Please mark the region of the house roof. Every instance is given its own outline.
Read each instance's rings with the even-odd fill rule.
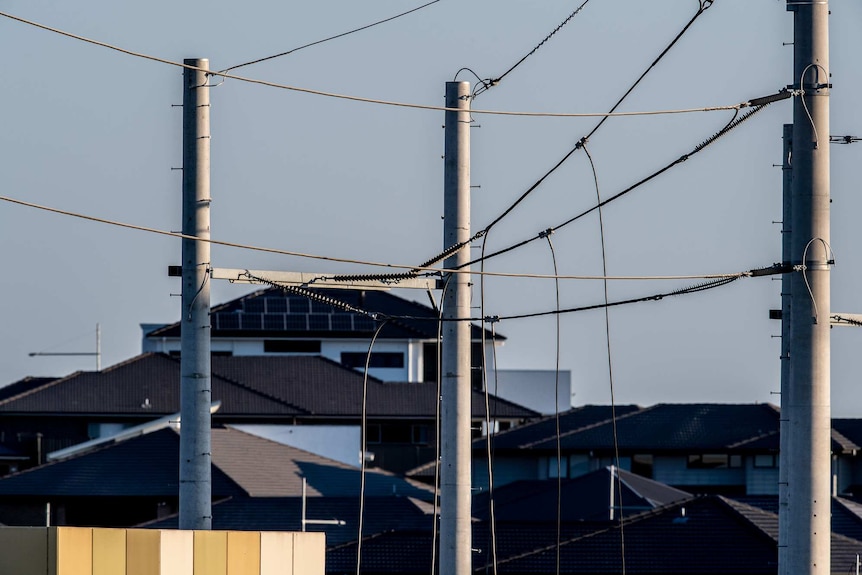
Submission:
[[[508,430],[494,435],[493,440],[493,449],[499,450],[528,448],[536,444],[556,436],[557,430],[557,418],[554,414]],[[643,409],[635,405],[622,405],[614,407],[603,405],[585,405],[568,410],[559,414],[559,425],[562,433],[568,433],[611,421],[613,414],[619,417]],[[485,439],[476,439],[474,443],[474,448],[485,448]]]
[[[22,379],[4,386],[0,388],[0,400],[13,396],[21,394],[34,388],[39,387],[57,378],[50,377],[33,377],[29,376]]]
[[[350,311],[300,295],[292,294],[276,288],[271,288],[254,292],[211,308],[212,338],[267,337],[298,338],[357,338],[370,339],[379,325],[369,314],[391,318],[377,337],[384,339],[418,339],[437,340],[439,312],[430,307],[399,297],[388,291],[368,290],[305,288],[310,292],[346,304],[367,314]],[[152,330],[145,337],[159,338],[163,337],[180,338],[180,323],[175,323]],[[472,326],[472,339],[479,340],[482,336],[481,328]],[[503,336],[486,330],[485,336],[489,339],[504,340]]]
[[[358,418],[362,410],[363,374],[319,356],[214,356],[211,363],[212,399],[222,404],[214,419],[268,417],[272,418],[315,417]],[[180,360],[163,354],[146,353],[98,372],[77,372],[64,378],[55,379],[0,400],[0,413],[42,413],[76,415],[106,414],[152,418],[180,411]],[[368,417],[407,418],[415,417],[432,418],[436,415],[436,383],[385,383],[369,376],[367,383],[366,411]],[[536,412],[492,395],[491,408],[495,416],[520,419],[538,416]],[[475,418],[484,416],[484,396],[474,391],[473,411]]]
[[[179,490],[179,435],[170,428],[158,431],[104,447],[67,459],[45,464],[0,478],[0,497],[19,496],[64,497],[177,497]],[[212,473],[212,492],[214,497],[221,497],[244,494],[243,489],[215,466]]]
[[[669,404],[665,403],[626,413],[617,417],[615,424],[610,420],[595,425],[562,431],[560,441],[561,448],[568,451],[589,450],[613,451],[615,445],[627,452],[643,450],[647,453],[669,452],[678,451],[724,452],[732,450],[746,450],[746,444],[756,441],[758,450],[766,448],[777,450],[779,442],[778,434],[779,412],[776,406],[769,404]],[[556,439],[552,436],[545,440],[534,443],[529,447],[540,450],[556,450]]]
[[[614,500],[613,517],[634,515],[653,508],[693,497],[691,494],[617,468],[607,467],[573,479],[553,480],[525,480],[513,482],[494,489],[493,494],[495,518],[500,521],[533,523],[542,522],[555,522],[559,511],[560,521],[610,521],[610,500]],[[491,496],[487,491],[474,497],[473,509],[475,517],[485,520],[489,518]]]
[[[486,572],[491,566],[491,549],[496,548],[496,572],[511,575],[553,573],[559,572],[597,575],[621,573],[625,558],[625,572],[633,574],[774,574],[777,569],[777,515],[721,496],[698,496],[626,518],[622,531],[618,523],[568,522],[560,524],[559,568],[557,572],[557,525],[553,522],[526,525],[521,522],[498,521],[495,531],[496,545],[491,547],[488,523],[473,524],[473,544],[480,550],[473,555],[473,572]],[[362,571],[366,573],[419,574],[430,570],[432,534],[428,531],[415,530],[380,534],[365,539],[362,544]],[[862,547],[861,541],[834,533],[831,539],[832,573],[842,573],[855,563],[855,555]],[[356,541],[329,549],[326,560],[328,573],[350,573],[355,571]]]
[[[0,496],[92,497],[97,496],[129,497],[146,496],[177,497],[179,490],[179,433],[171,428],[162,429],[83,452],[64,459],[0,478]],[[307,478],[307,496],[359,497],[361,482],[360,469],[293,447],[281,444],[231,428],[215,428],[211,434],[213,495],[217,498],[230,496],[297,497],[302,494],[302,477]],[[433,489],[384,471],[370,470],[366,473],[365,492],[368,496],[393,495],[431,500]]]

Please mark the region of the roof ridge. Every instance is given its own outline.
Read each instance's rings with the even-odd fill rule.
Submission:
[[[625,419],[634,415],[650,411],[656,408],[659,404],[653,406],[644,408],[638,407],[638,409],[632,411],[621,415],[614,415],[606,419],[564,432],[559,435],[560,438],[566,437],[588,430],[597,428],[606,425],[611,422]],[[550,437],[546,437],[542,439],[527,443],[520,446],[521,449],[529,448],[552,439],[556,434]]]
[[[273,396],[249,385],[233,379],[233,378],[223,375],[211,369],[211,377],[216,376],[227,383],[243,389],[257,395],[271,400],[291,408],[308,415],[312,414],[312,412],[305,408],[300,407],[280,397]],[[248,357],[260,357],[258,356],[245,356]]]
[[[755,506],[721,495],[715,495],[716,499],[724,506],[731,511],[750,528],[773,543],[777,543],[777,538],[773,536],[750,518],[749,514],[772,518],[778,516],[775,514]],[[747,510],[746,514],[742,510],[743,508]]]
[[[772,430],[770,431],[761,433],[761,434],[746,438],[733,443],[728,444],[726,447],[731,449],[740,447],[744,445],[761,439],[779,434],[779,430]]]
[[[43,384],[24,391],[18,394],[0,400],[0,405],[4,405],[36,393],[61,383],[88,372],[82,370],[78,370],[66,376],[48,381]]]

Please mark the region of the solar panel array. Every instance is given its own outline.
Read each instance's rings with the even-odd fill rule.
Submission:
[[[345,311],[326,304],[299,296],[278,294],[268,294],[264,296],[242,299],[240,309],[234,309],[217,312],[212,315],[212,326],[216,330],[271,331],[327,332],[373,332],[375,325],[373,320],[364,315]]]

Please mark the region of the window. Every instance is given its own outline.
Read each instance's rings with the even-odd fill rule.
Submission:
[[[341,352],[341,364],[350,368],[364,368],[368,359],[370,368],[404,368],[404,354],[401,352],[372,352],[369,360],[366,352]]]
[[[429,443],[428,439],[429,431],[427,425],[412,425],[411,434],[412,432],[412,443],[415,445],[426,445]]]
[[[632,473],[648,478],[653,478],[653,470],[654,462],[653,455],[649,454],[636,454],[632,456],[631,469]]]
[[[777,467],[777,456],[772,454],[756,454],[754,457],[754,468],[773,468]]]
[[[264,340],[264,352],[269,353],[314,353],[319,354],[321,350],[321,345],[320,341],[312,340]]]
[[[366,429],[366,443],[371,444],[377,444],[381,443],[381,428],[379,424],[369,424]]]
[[[698,455],[688,455],[688,467],[695,469],[713,469],[736,468],[742,467],[742,457],[739,455],[717,454],[702,454]]]

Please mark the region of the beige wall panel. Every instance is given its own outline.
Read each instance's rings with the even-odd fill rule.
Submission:
[[[93,563],[93,528],[67,527],[57,527],[56,538],[57,562],[57,575],[92,575]]]
[[[297,573],[293,571],[293,548],[294,540],[293,533],[285,532],[261,532],[260,535],[261,554],[260,575],[306,575],[303,573]]]
[[[48,529],[43,527],[0,527],[0,574],[31,575],[46,575],[48,571]]]
[[[126,535],[126,541],[127,575],[161,575],[161,559],[160,555],[161,543],[161,534],[158,530],[140,529],[128,529]]]
[[[260,575],[260,532],[253,532],[229,531],[227,534],[227,575]]]
[[[194,575],[227,575],[227,532],[221,531],[194,531]]]
[[[92,575],[117,575],[126,573],[126,529],[109,529],[97,528],[93,529],[92,540],[93,555],[92,564]]]
[[[294,533],[293,559],[293,575],[325,575],[325,533],[306,533]]]
[[[160,575],[194,575],[194,532],[187,530],[182,531],[176,530],[160,530],[161,538],[160,558],[161,568]]]

